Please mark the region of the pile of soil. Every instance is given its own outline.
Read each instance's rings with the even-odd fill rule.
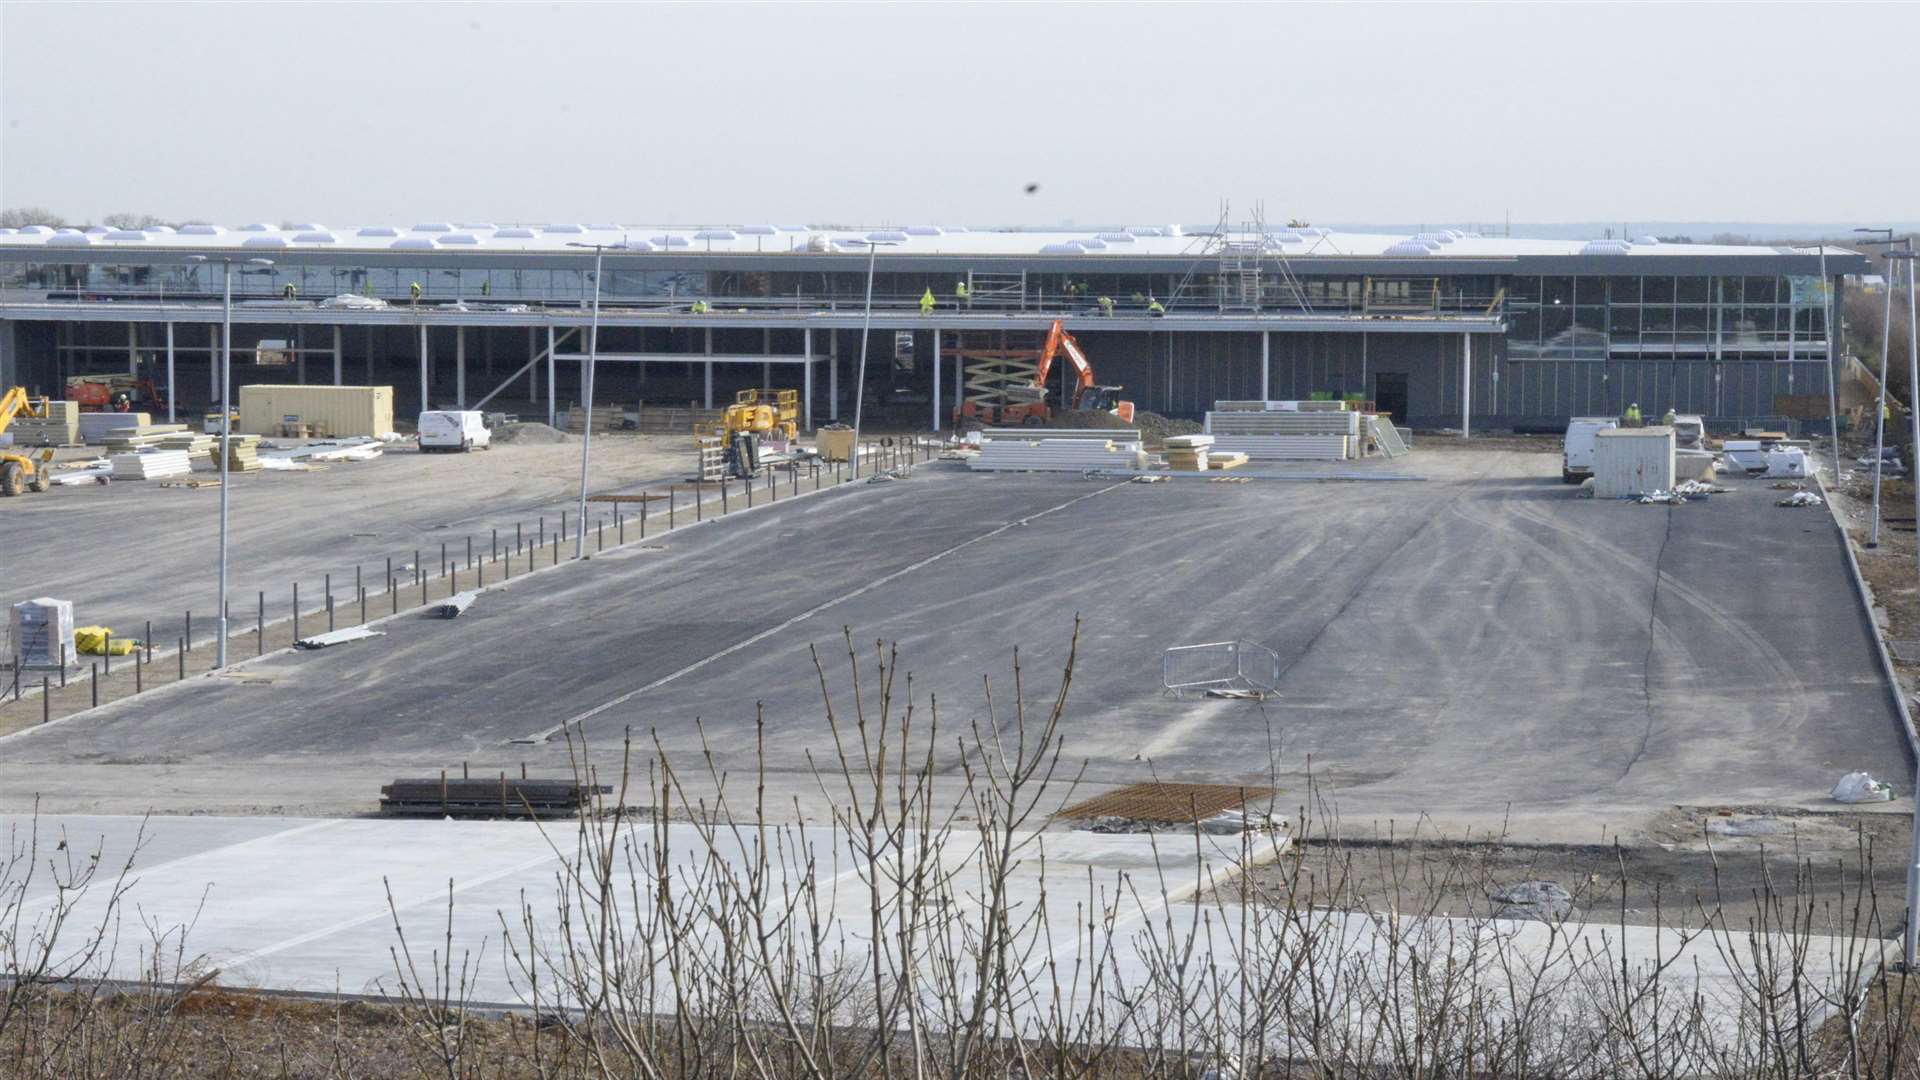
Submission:
[[[1051,426],[1063,428],[1105,429],[1139,429],[1145,441],[1161,441],[1172,435],[1199,433],[1203,426],[1195,421],[1174,419],[1146,410],[1137,410],[1134,421],[1129,423],[1110,413],[1096,410],[1069,410],[1056,413]]]
[[[500,444],[544,445],[572,442],[573,436],[540,422],[524,422],[507,424],[494,430],[491,441]]]

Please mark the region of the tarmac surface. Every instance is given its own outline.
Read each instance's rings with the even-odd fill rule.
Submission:
[[[1053,699],[1077,615],[1080,647],[1061,729],[1066,775],[1082,766],[1087,790],[1151,779],[1278,785],[1280,809],[1312,800],[1347,822],[1508,831],[1511,837],[1591,842],[1627,835],[1673,805],[1832,806],[1825,792],[1847,770],[1907,776],[1910,760],[1830,516],[1780,507],[1764,481],[1738,481],[1736,492],[1674,508],[1576,499],[1547,454],[1420,452],[1394,468],[1426,475],[1426,483],[1118,483],[1058,475],[978,474],[924,467],[910,480],[852,487],[773,506],[509,584],[453,622],[401,616],[379,638],[314,653],[280,654],[0,741],[0,809],[23,811],[38,794],[47,810],[334,814],[372,811],[380,782],[450,769],[564,771],[568,750],[555,731],[582,731],[603,771],[616,761],[623,731],[663,749],[680,770],[752,774],[763,738],[768,787],[794,816],[813,817],[831,800],[810,769],[833,753],[812,646],[843,724],[853,713],[843,627],[860,646],[868,718],[877,716],[876,641],[899,648],[893,714],[911,699],[919,732],[939,709],[938,766],[953,785],[964,782],[958,735],[1015,736],[1011,656],[1019,646],[1029,732]],[[1264,701],[1177,698],[1161,688],[1161,653],[1170,646],[1240,638],[1279,654],[1278,693]]]
[[[351,603],[357,566],[370,592],[377,592],[389,557],[396,566],[412,563],[416,549],[429,567],[437,566],[441,542],[462,557],[469,536],[485,551],[495,527],[511,541],[517,523],[532,537],[542,516],[549,534],[576,508],[580,448],[577,438],[567,444],[502,446],[469,455],[420,454],[411,445],[399,444],[371,463],[332,463],[324,471],[230,474],[230,592],[235,632],[255,626],[259,593],[265,591],[268,621],[289,617],[295,581],[306,612],[324,606],[324,578],[331,573],[338,605]],[[0,520],[0,604],[47,596],[73,600],[80,625],[108,624],[118,636],[141,636],[150,620],[157,647],[169,649],[184,632],[189,610],[197,643],[212,640],[217,606],[218,488],[164,488],[157,482],[123,482],[105,485],[62,486],[8,501]],[[660,437],[620,434],[595,437],[594,492],[683,481],[692,469],[692,452],[664,453]],[[192,480],[217,480],[217,469],[197,460]]]

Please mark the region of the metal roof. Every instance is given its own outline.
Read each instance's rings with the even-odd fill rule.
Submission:
[[[457,244],[462,250],[522,253],[563,253],[582,236],[604,236],[608,242],[646,237],[656,246],[699,254],[763,254],[820,252],[848,246],[864,251],[868,240],[884,241],[878,257],[1076,255],[1093,264],[1104,258],[1191,257],[1202,253],[1213,238],[1203,234],[1166,235],[1167,227],[1136,227],[1125,230],[964,230],[939,226],[786,228],[758,225],[681,227],[554,224],[511,227],[426,222],[409,226],[371,225],[324,227],[313,223],[283,230],[260,224],[224,228],[204,225],[184,226],[177,232],[117,231],[90,234],[28,230],[0,234],[0,251],[47,246],[57,234],[65,247],[214,250],[250,246],[314,247],[342,253],[429,250]],[[1269,232],[1261,244],[1262,250],[1289,258],[1504,259],[1605,254],[1616,257],[1641,257],[1817,255],[1820,249],[1650,242],[1650,238],[1585,241],[1472,236],[1450,231],[1407,235],[1344,233],[1304,228]],[[1846,249],[1828,248],[1829,255],[1854,255]],[[1237,243],[1253,238],[1231,234],[1224,238]]]

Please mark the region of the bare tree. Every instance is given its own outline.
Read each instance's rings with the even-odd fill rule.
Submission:
[[[68,223],[65,218],[51,210],[43,207],[28,206],[14,208],[0,209],[0,227],[11,228],[18,228],[31,225],[42,225],[52,227],[65,227]]]

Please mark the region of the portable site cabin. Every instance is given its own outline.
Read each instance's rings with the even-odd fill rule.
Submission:
[[[1621,498],[1638,496],[1658,491],[1671,491],[1675,483],[1675,434],[1673,428],[1664,425],[1638,428],[1614,428],[1596,432],[1593,461],[1594,495],[1598,498]]]

